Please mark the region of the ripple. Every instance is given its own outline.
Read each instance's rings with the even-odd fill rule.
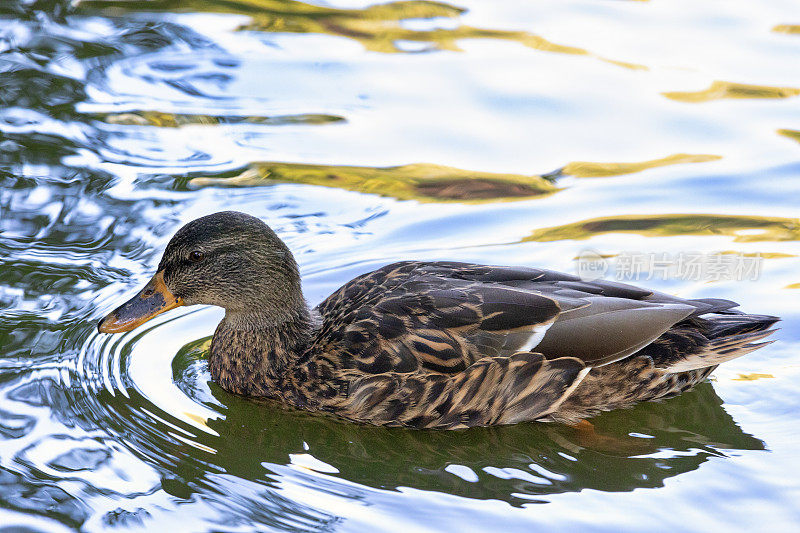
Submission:
[[[54,483],[42,482],[30,479],[0,467],[0,500],[5,508],[32,514],[44,514],[70,527],[79,527],[90,514],[90,509],[77,498],[73,497]],[[9,519],[3,518],[6,524],[12,523],[13,518]]]
[[[608,435],[596,443],[574,429],[554,425],[530,424],[456,432],[432,432],[357,426],[335,419],[296,411],[267,402],[252,401],[231,395],[210,384],[205,362],[208,338],[192,341],[175,350],[181,339],[212,329],[215,315],[205,310],[163,320],[139,333],[112,337],[91,335],[81,351],[80,365],[88,409],[98,426],[105,427],[138,456],[146,457],[155,469],[171,462],[196,464],[190,483],[216,491],[220,484],[264,483],[269,469],[285,478],[281,465],[293,465],[325,475],[326,484],[311,483],[307,490],[349,492],[349,484],[339,485],[339,480],[384,490],[405,487],[504,500],[518,506],[531,497],[592,488],[611,491],[663,485],[664,479],[696,468],[710,456],[719,456],[719,448],[763,449],[760,441],[739,431],[708,384],[660,405],[642,405],[622,414],[609,413],[595,420],[598,430]],[[294,513],[303,512],[303,504],[286,500]],[[631,433],[648,435],[646,439],[630,437]],[[271,493],[271,505],[281,505]],[[243,445],[253,453],[241,454]],[[597,471],[617,474],[597,476]],[[223,478],[211,472],[226,472]]]
[[[238,28],[242,31],[258,31],[274,33],[298,33],[329,34],[354,40],[363,45],[366,50],[383,53],[409,53],[437,51],[461,51],[457,43],[469,39],[487,39],[517,42],[529,48],[554,53],[591,56],[592,54],[583,48],[555,43],[538,35],[523,31],[494,30],[458,24],[442,27],[423,25],[415,29],[413,22],[441,19],[456,19],[466,13],[465,9],[445,3],[422,0],[406,0],[366,6],[362,8],[343,9],[296,1],[274,4],[270,2],[239,2],[203,1],[181,6],[181,8],[208,12],[247,15],[251,20]],[[86,13],[103,12],[105,8],[137,10],[141,7],[133,1],[88,0],[80,3],[81,10]],[[176,7],[168,0],[158,0],[147,3],[147,11],[172,11]],[[646,69],[646,67],[628,62],[597,57],[602,61],[632,69]]]

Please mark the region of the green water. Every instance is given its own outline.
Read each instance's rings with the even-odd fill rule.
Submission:
[[[0,6],[0,525],[27,530],[291,531],[675,531],[753,530],[796,531],[800,520],[800,384],[800,14],[795,0],[721,1],[506,0],[491,2],[296,2],[279,0],[7,1]],[[180,308],[122,336],[98,335],[94,324],[149,279],[171,234],[190,219],[229,208],[265,219],[295,252],[312,305],[358,274],[401,259],[438,259],[538,266],[575,273],[587,251],[608,268],[603,274],[686,297],[733,298],[747,311],[782,316],[776,343],[720,367],[710,381],[676,398],[595,417],[596,437],[563,425],[535,423],[447,432],[366,427],[231,396],[210,382],[204,347],[222,312],[212,308]],[[741,276],[646,269],[626,278],[624,258],[757,260],[757,271]]]

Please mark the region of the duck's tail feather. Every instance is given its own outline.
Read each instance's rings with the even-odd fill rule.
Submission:
[[[757,332],[766,330],[779,321],[779,317],[768,315],[747,314],[739,312],[728,312],[728,313],[716,315],[712,317],[704,317],[708,327],[708,331],[706,334],[710,339],[714,339],[729,335],[736,335],[753,332]]]
[[[756,315],[733,312],[722,314],[691,319],[693,327],[700,326],[700,330],[707,341],[697,344],[697,350],[684,352],[681,357],[672,359],[663,369],[669,373],[677,373],[712,367],[747,354],[774,341],[758,342],[777,331],[771,328],[780,318],[767,315]]]

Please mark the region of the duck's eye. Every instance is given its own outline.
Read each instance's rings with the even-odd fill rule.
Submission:
[[[189,254],[189,258],[191,261],[196,263],[202,261],[205,257],[204,253],[200,251],[193,251]]]

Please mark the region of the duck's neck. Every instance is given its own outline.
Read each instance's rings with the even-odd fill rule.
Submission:
[[[212,340],[209,362],[209,366],[212,377],[223,389],[243,395],[279,398],[285,399],[294,392],[288,389],[287,372],[307,348],[313,331],[313,325],[308,308],[304,304],[277,320],[254,313],[228,313],[218,326]]]

